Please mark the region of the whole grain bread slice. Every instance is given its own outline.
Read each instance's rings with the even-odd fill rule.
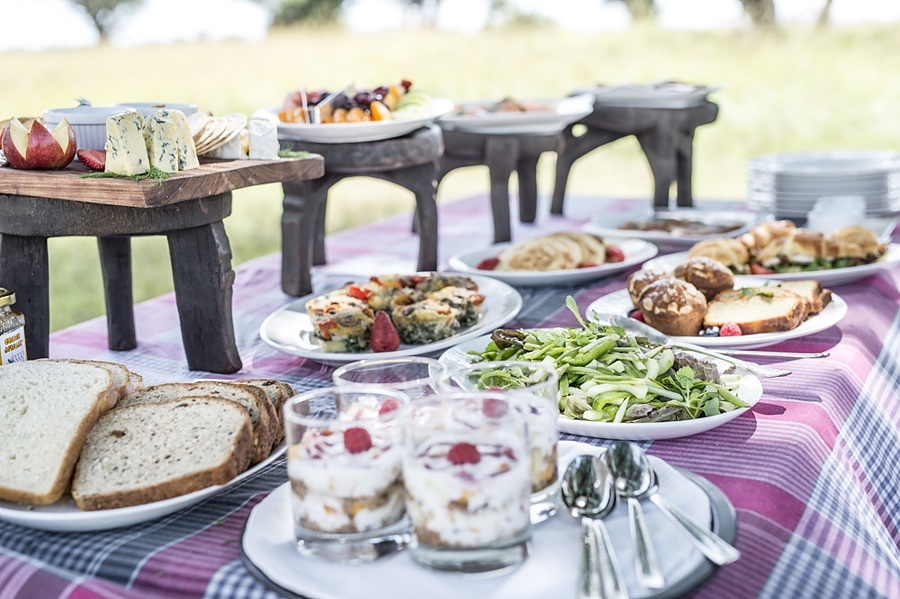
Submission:
[[[76,461],[90,429],[107,405],[116,398],[112,378],[107,370],[95,365],[54,360],[37,360],[7,364],[0,368],[0,419],[6,431],[0,443],[0,499],[39,505],[52,504],[60,498],[69,484]]]
[[[238,403],[246,409],[250,419],[254,437],[254,451],[251,463],[255,464],[265,459],[271,451],[274,430],[265,393],[258,389],[229,382],[203,380],[187,383],[167,383],[148,387],[127,396],[118,402],[121,407],[140,403],[159,402],[190,397],[217,397]]]
[[[720,292],[709,305],[703,323],[703,327],[720,326],[730,322],[736,323],[744,334],[752,334],[792,330],[806,319],[807,311],[805,300],[795,293],[776,287],[764,287],[762,293],[745,293],[741,288]]]
[[[273,379],[245,379],[234,381],[239,384],[248,385],[262,389],[265,393],[272,407],[277,429],[273,442],[273,448],[281,443],[284,437],[284,422],[282,409],[283,403],[294,394],[292,387],[289,385]]]
[[[68,362],[92,364],[105,369],[111,374],[116,394],[112,401],[105,409],[112,409],[120,399],[142,388],[143,388],[143,378],[122,364],[114,362],[95,360],[62,359]]]
[[[150,403],[138,403],[111,410],[99,419],[89,433],[76,468],[72,486],[72,494],[77,506],[84,511],[125,507],[167,499],[228,482],[248,467],[253,451],[253,435],[247,411],[234,402],[219,398],[197,397]]]

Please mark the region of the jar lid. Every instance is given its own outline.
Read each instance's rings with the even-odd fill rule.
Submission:
[[[0,307],[5,306],[11,305],[15,303],[16,299],[14,291],[3,288],[0,288]]]

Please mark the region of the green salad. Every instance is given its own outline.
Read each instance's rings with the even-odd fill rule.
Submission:
[[[714,364],[628,334],[621,328],[583,320],[571,295],[565,303],[578,319],[582,328],[516,330],[502,329],[495,331],[487,347],[481,352],[469,352],[475,361],[499,361],[514,360],[542,362],[555,368],[559,376],[559,410],[561,415],[568,418],[611,423],[676,421],[716,415],[750,406],[735,395],[741,379],[739,374],[720,374]],[[506,381],[504,388],[517,386],[516,381]]]

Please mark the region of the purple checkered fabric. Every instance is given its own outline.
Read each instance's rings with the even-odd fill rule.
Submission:
[[[751,411],[715,430],[692,437],[643,444],[652,454],[706,477],[724,491],[737,509],[739,561],[722,569],[695,594],[702,598],[785,597],[831,598],[900,597],[900,396],[900,267],[894,266],[857,283],[834,287],[850,307],[844,321],[821,333],[780,344],[778,350],[831,351],[830,359],[791,362],[792,376],[764,381],[764,397]],[[254,476],[194,506],[168,516],[126,528],[92,533],[56,533],[30,530],[0,521],[0,599],[20,598],[165,597],[265,598],[277,596],[255,579],[239,561],[240,533],[252,507],[286,479],[283,457]],[[121,361],[144,376],[148,384],[198,378],[210,373],[187,371],[173,294],[135,306],[139,348],[129,352],[107,351],[105,319],[98,318],[52,335],[51,356]],[[260,340],[258,330],[264,318],[293,299],[280,291],[280,255],[270,255],[239,266],[234,287],[234,329],[245,368],[234,377],[275,377],[301,390],[328,385],[331,368],[274,350]],[[387,271],[413,270],[418,246],[407,214],[327,238],[328,266],[317,268],[313,279],[317,292],[342,283],[376,263]],[[622,288],[628,272],[582,286],[520,288],[525,305],[511,325],[527,327],[576,325],[563,303],[566,295],[573,294],[582,310],[597,297]],[[489,199],[480,196],[440,205],[440,257],[442,264],[455,252],[491,244]],[[536,225],[513,224],[515,240],[581,226],[592,212],[633,210],[636,201],[570,197],[566,217],[550,217],[544,205]],[[569,438],[602,446],[606,441],[565,435]],[[575,594],[561,588],[560,597]]]

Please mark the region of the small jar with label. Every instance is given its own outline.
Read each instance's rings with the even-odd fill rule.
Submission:
[[[25,340],[25,319],[23,313],[13,310],[12,305],[16,302],[15,292],[4,288],[0,288],[0,364],[5,364],[27,360]]]

